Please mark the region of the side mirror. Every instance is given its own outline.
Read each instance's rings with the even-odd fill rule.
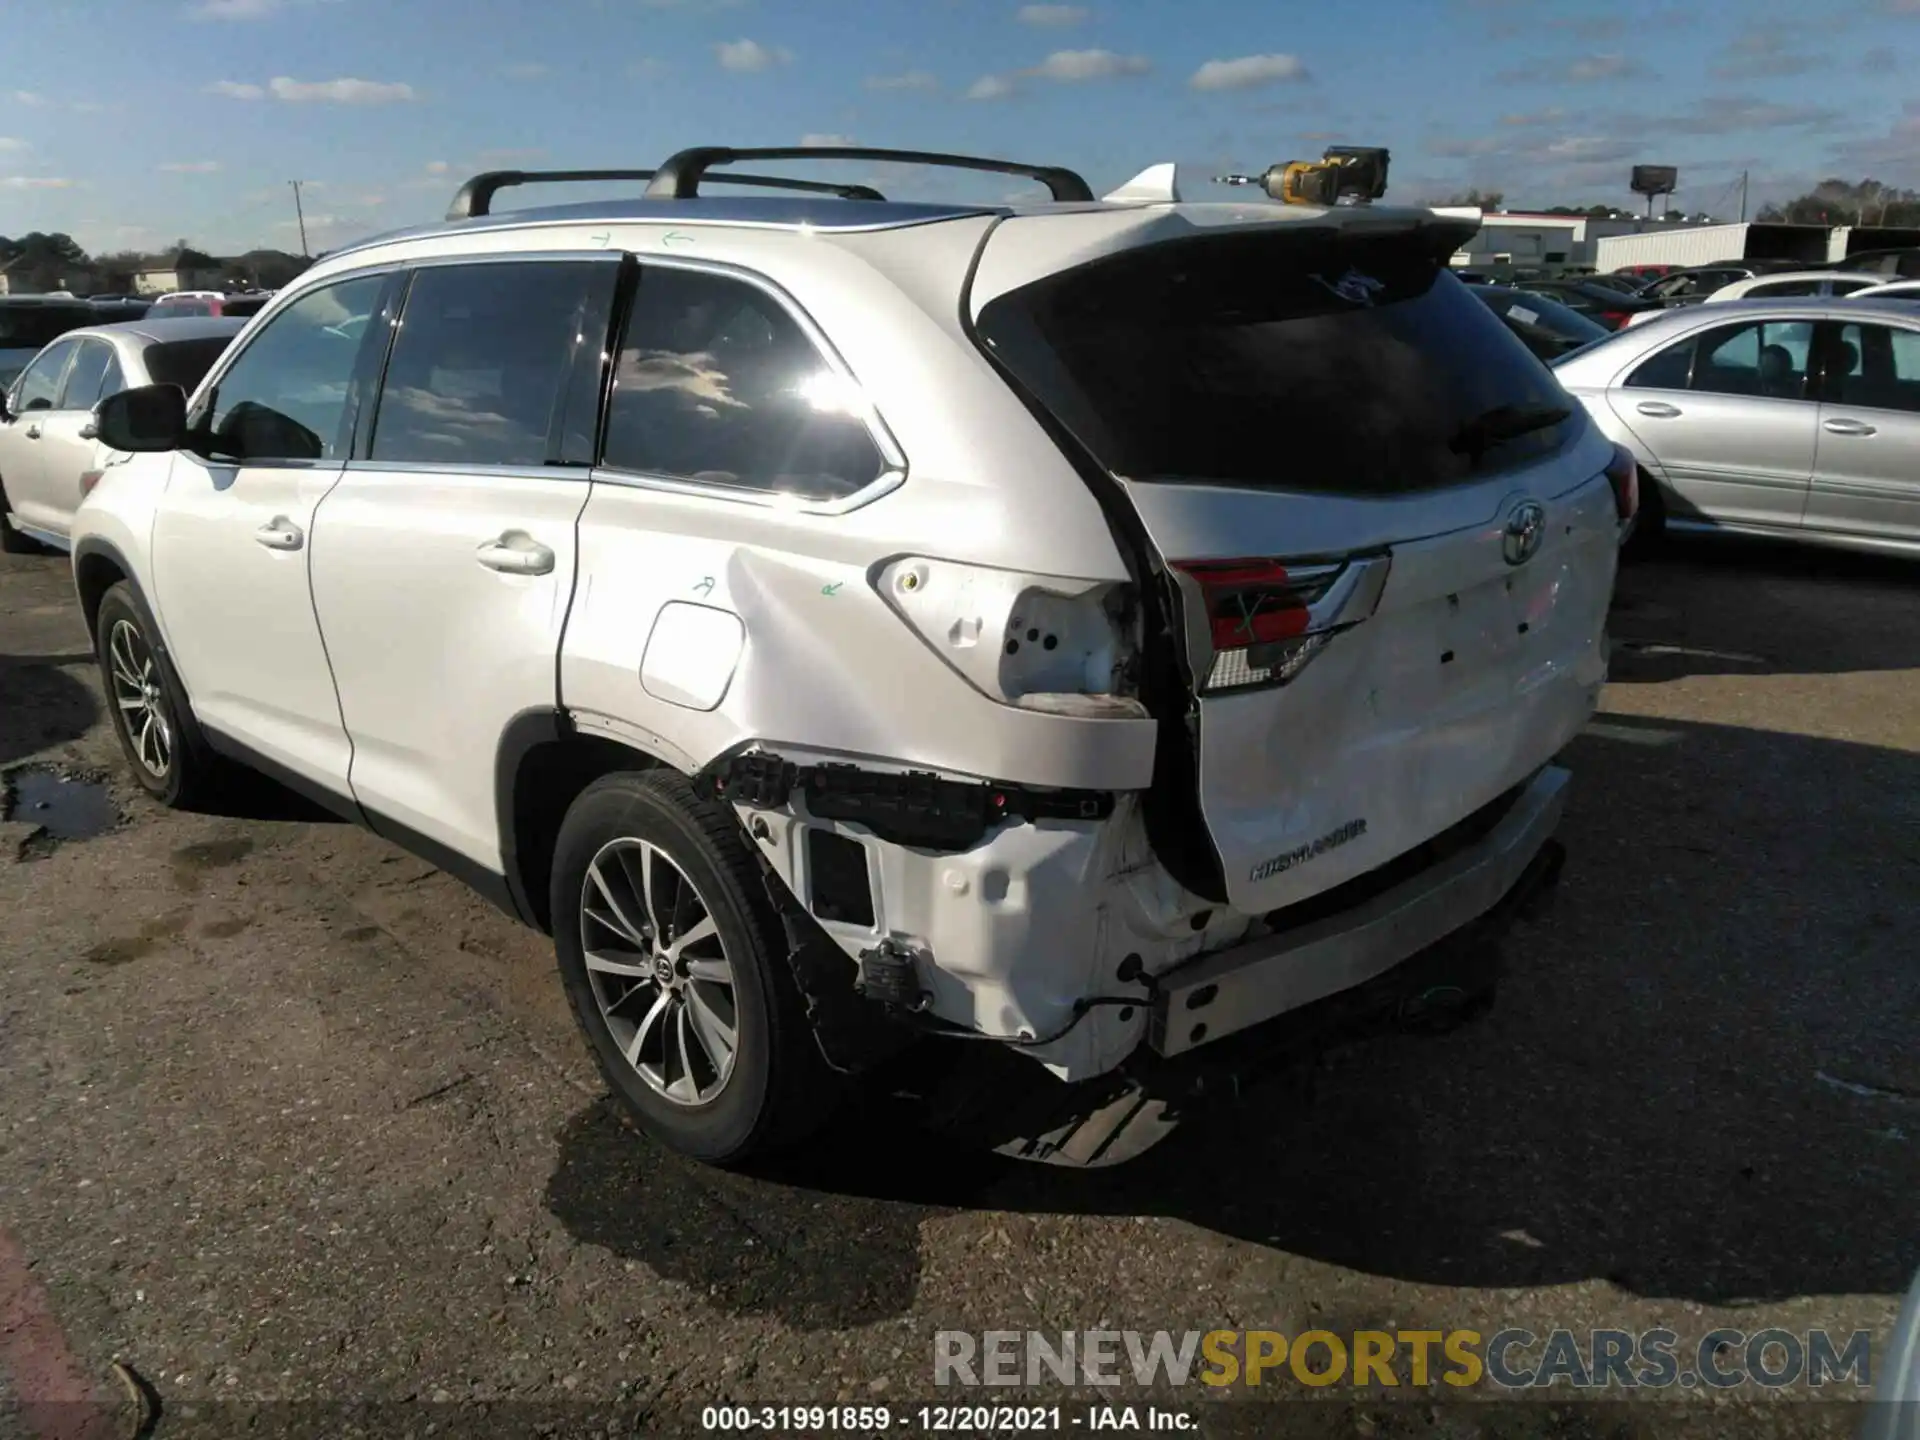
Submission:
[[[154,384],[121,391],[102,400],[94,409],[94,422],[98,438],[111,449],[131,453],[163,452],[181,448],[187,440],[186,393],[178,385]]]

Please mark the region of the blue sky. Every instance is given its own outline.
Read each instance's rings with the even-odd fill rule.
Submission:
[[[303,180],[311,249],[437,216],[463,176],[487,168],[647,166],[684,144],[800,144],[807,137],[845,137],[863,144],[976,151],[1074,166],[1105,187],[1158,160],[1180,160],[1189,195],[1208,192],[1208,175],[1312,154],[1331,141],[1391,146],[1394,200],[1435,201],[1469,185],[1502,190],[1510,207],[1633,202],[1624,185],[1632,162],[1679,165],[1682,207],[1727,212],[1745,167],[1756,205],[1831,173],[1920,186],[1920,0],[1352,0],[1308,6],[1267,0],[1113,0],[1027,5],[1005,0],[189,0],[38,0],[27,44],[17,15],[0,61],[0,234],[66,229],[92,251],[158,247],[181,235],[224,254],[259,243],[298,249],[289,179]],[[859,168],[894,193],[922,197],[953,180]]]

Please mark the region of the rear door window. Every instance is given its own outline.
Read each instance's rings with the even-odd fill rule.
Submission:
[[[619,354],[607,422],[604,463],[618,469],[752,492],[775,493],[815,502],[851,496],[879,479],[888,465],[864,419],[864,407],[851,382],[832,367],[792,313],[766,290],[734,277],[661,266],[644,269]]]
[[[1920,412],[1920,333],[1885,325],[1847,324],[1837,327],[1822,366],[1824,399],[1836,405]]]
[[[1554,377],[1491,311],[1424,249],[1403,237],[1281,236],[1270,232],[1209,237],[1138,249],[1018,289],[985,305],[977,326],[988,349],[1113,473],[1138,480],[1228,484],[1245,488],[1376,496],[1439,487],[1540,459],[1562,446],[1579,425]]]
[[[428,266],[414,275],[387,368],[369,450],[373,462],[537,467],[549,462],[551,444],[573,398],[576,416],[591,416],[597,408],[597,389],[572,397],[576,350],[583,343],[602,354],[618,267],[613,262],[526,262]]]

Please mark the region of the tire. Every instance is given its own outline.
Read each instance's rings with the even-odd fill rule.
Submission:
[[[170,808],[195,809],[216,791],[221,767],[198,725],[168,656],[154,641],[152,622],[127,581],[111,585],[100,602],[95,623],[95,647],[111,720],[134,777],[148,793]],[[144,701],[145,708],[129,708],[135,698]],[[164,763],[156,763],[164,745]]]
[[[558,968],[578,1023],[608,1084],[638,1128],[689,1159],[734,1166],[786,1149],[821,1125],[834,1109],[838,1088],[820,1053],[787,961],[784,931],[732,814],[700,797],[679,773],[656,770],[610,774],[589,785],[570,806],[557,836],[550,894]],[[643,897],[641,873],[651,876],[652,906]],[[609,961],[631,966],[627,974],[608,971]],[[672,937],[710,928],[691,942]],[[724,1042],[727,1020],[732,1019],[731,1051]]]
[[[1656,482],[1642,469],[1639,474],[1639,489],[1641,500],[1641,511],[1637,525],[1625,548],[1625,556],[1636,559],[1649,555],[1659,547],[1665,536],[1666,507],[1664,498]]]
[[[45,547],[13,526],[10,518],[9,505],[3,482],[0,482],[0,553],[15,554],[35,554],[44,553]]]

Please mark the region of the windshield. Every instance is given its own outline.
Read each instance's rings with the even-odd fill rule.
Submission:
[[[1435,258],[1404,236],[1359,240],[1337,235],[1279,236],[1269,232],[1208,237],[1134,250],[1016,290],[983,307],[978,330],[993,352],[1111,472],[1138,479],[1357,494],[1386,494],[1445,485],[1552,454],[1572,433],[1565,422],[1491,433],[1485,445],[1456,443],[1492,412],[1533,414],[1565,408],[1566,396],[1537,358]]]

